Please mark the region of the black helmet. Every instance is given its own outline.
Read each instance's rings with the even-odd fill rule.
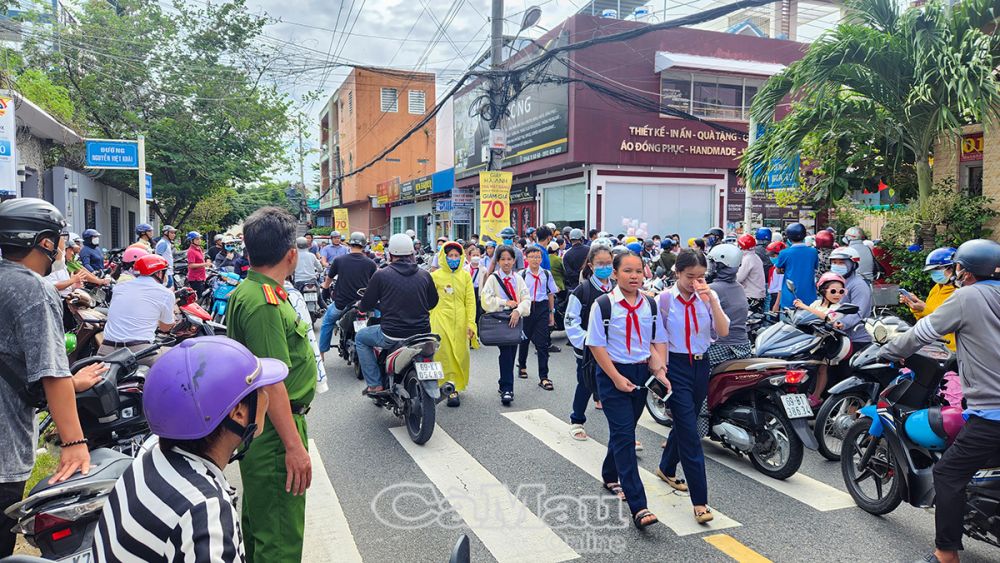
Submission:
[[[980,280],[1000,278],[1000,244],[992,240],[974,239],[960,245],[954,257],[954,262]]]
[[[34,247],[44,236],[56,236],[67,226],[63,214],[54,206],[45,200],[34,198],[16,198],[0,203],[0,245],[28,248]]]
[[[792,223],[785,229],[785,237],[794,242],[800,242],[804,240],[807,235],[806,227],[800,223]]]
[[[721,228],[716,227],[708,229],[704,236],[714,236],[717,240],[721,240],[725,238],[725,233]]]

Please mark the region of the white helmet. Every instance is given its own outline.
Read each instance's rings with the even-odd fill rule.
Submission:
[[[860,255],[857,250],[848,246],[844,246],[832,250],[829,256],[829,259],[834,259],[847,260],[853,262],[860,262]]]
[[[863,230],[858,226],[848,228],[845,232],[844,239],[848,242],[864,238],[864,234]]]
[[[412,239],[416,238],[416,234],[414,230],[410,229],[409,229],[405,231],[405,235],[406,235]]]
[[[397,233],[390,237],[387,251],[392,256],[409,256],[414,254],[414,246],[413,241],[408,235],[401,233]]]
[[[875,244],[874,241],[873,241],[869,239],[865,239],[863,242],[866,246],[870,248],[874,248]]]
[[[816,246],[815,241],[816,236],[810,235],[805,237],[804,241],[807,246],[814,247]]]
[[[736,245],[726,243],[714,246],[708,253],[708,258],[714,262],[736,269],[740,267],[742,261],[743,253]]]
[[[783,241],[783,234],[777,231],[773,231],[771,238],[771,242],[776,242]]]
[[[550,222],[545,224],[546,227],[553,231],[555,231],[557,227],[556,226],[555,224]]]
[[[295,243],[296,241],[296,247],[301,250],[309,248],[309,243],[307,239],[303,236],[304,237],[297,237]]]

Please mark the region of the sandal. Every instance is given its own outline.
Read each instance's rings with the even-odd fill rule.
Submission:
[[[573,439],[580,441],[584,441],[589,438],[582,424],[572,424],[570,430],[570,434]]]
[[[528,378],[528,374],[526,368],[519,368],[518,377],[522,379],[526,379]]]
[[[615,482],[616,483],[606,483],[603,485],[604,489],[613,494],[617,496],[620,501],[626,501],[626,498],[623,489],[619,483]]]
[[[449,407],[456,407],[460,406],[460,398],[458,392],[452,392],[447,399],[446,405]]]
[[[551,381],[547,378],[540,380],[538,386],[548,391],[553,391],[554,387]]]
[[[513,393],[509,391],[501,393],[501,401],[502,405],[507,406],[513,401]]]
[[[636,440],[635,443],[635,450],[636,452],[640,452],[644,450],[644,447],[640,441]]]
[[[603,410],[603,407],[601,402],[599,401],[595,401],[594,404],[595,409],[598,410]]]
[[[688,491],[688,487],[686,484],[685,480],[667,476],[658,467],[655,474],[658,478],[665,482],[674,489],[678,491],[684,492]]]
[[[658,522],[657,517],[652,512],[647,509],[642,509],[633,516],[633,520],[637,528],[641,530]]]
[[[705,524],[712,521],[714,518],[711,509],[706,507],[703,511],[695,511],[695,520],[700,524]]]

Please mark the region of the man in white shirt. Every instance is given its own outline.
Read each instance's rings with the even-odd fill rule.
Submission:
[[[107,322],[104,331],[104,342],[98,351],[98,355],[107,355],[122,347],[137,351],[147,347],[154,341],[156,330],[169,331],[174,325],[175,298],[173,292],[163,286],[163,280],[167,273],[167,262],[161,256],[153,254],[141,257],[135,263],[134,270],[138,275],[132,282],[118,286],[109,310]],[[152,365],[157,356],[152,356],[139,361],[144,365]]]

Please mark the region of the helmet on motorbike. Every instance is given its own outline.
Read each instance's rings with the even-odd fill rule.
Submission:
[[[834,236],[830,231],[826,230],[818,231],[815,237],[815,246],[818,248],[833,248],[834,244]]]
[[[214,242],[219,242],[223,241],[224,238],[222,234],[216,234],[214,237]]]
[[[937,435],[944,437],[947,445],[950,446],[954,441],[966,422],[963,411],[959,406],[938,406],[928,409],[928,416],[931,428]]]
[[[35,198],[15,198],[0,203],[0,245],[27,248],[31,248],[38,244],[44,237],[56,237],[66,225],[63,215],[55,206],[43,200]]]
[[[782,241],[785,239],[784,238],[781,232],[775,231],[774,231],[771,236],[771,241],[774,242]]]
[[[666,238],[662,240],[661,245],[661,249],[665,250],[669,250],[675,245],[675,241],[671,238]]]
[[[304,237],[297,237],[295,241],[297,249],[302,250],[308,249],[310,245],[308,240]]]
[[[160,437],[177,440],[193,440],[206,437],[227,420],[230,412],[247,396],[258,389],[284,380],[288,373],[288,368],[282,361],[268,358],[257,358],[245,347],[234,340],[219,336],[207,336],[186,340],[164,354],[149,371],[144,384],[143,409],[152,432]],[[201,377],[210,372],[212,377]]]
[[[176,232],[177,230],[176,228],[170,225],[165,225],[161,230],[162,234],[166,235],[167,234],[171,232]]]
[[[743,254],[735,245],[726,243],[714,246],[708,253],[708,259],[718,264],[721,264],[734,269],[738,269],[741,263]]]
[[[643,247],[641,243],[637,242],[632,242],[628,244],[627,243],[626,248],[630,251],[639,254],[642,252]]]
[[[954,256],[954,262],[970,273],[978,279],[994,279],[1000,276],[1000,244],[991,240],[975,239],[966,242],[959,246]]]
[[[811,235],[805,237],[804,242],[807,246],[814,247],[815,247],[815,236]]]
[[[802,242],[805,238],[807,234],[805,226],[800,223],[792,223],[785,229],[785,237],[786,237],[793,242]]]
[[[78,343],[76,334],[72,332],[67,332],[64,336],[64,342],[67,355],[68,354],[72,354],[76,349]]]
[[[773,234],[771,230],[765,227],[762,227],[757,229],[755,236],[756,240],[761,241],[771,241]]]
[[[73,247],[77,249],[82,245],[82,239],[80,235],[76,233],[70,232],[67,238],[68,245]]]
[[[409,256],[414,254],[414,249],[413,240],[407,235],[399,233],[391,236],[389,242],[387,250],[391,256]]]
[[[516,232],[513,228],[508,226],[502,229],[498,234],[502,239],[512,239],[516,236]]]
[[[553,231],[555,231],[557,227],[555,227],[557,226],[553,223],[550,222],[545,224],[546,227]]]
[[[405,231],[405,234],[411,238],[412,239],[416,237],[416,233],[413,229],[409,229]],[[352,237],[354,234],[356,233],[352,233]]]
[[[342,236],[340,232],[335,230],[333,231],[331,231],[330,235],[331,239],[336,238],[342,238]]]
[[[787,245],[783,242],[779,240],[771,243],[765,248],[768,253],[778,253],[787,248]]]
[[[925,265],[924,270],[925,272],[940,268],[951,266],[954,264],[954,257],[957,250],[953,247],[941,247],[930,252],[925,260]]]
[[[846,287],[847,283],[845,279],[841,276],[837,274],[831,272],[827,272],[820,276],[816,286],[817,290],[821,291],[826,284],[834,282],[838,282]]]
[[[864,231],[859,227],[855,226],[847,229],[845,232],[844,238],[848,243],[855,240],[861,240],[864,236]]]
[[[136,226],[135,232],[136,236],[140,236],[146,233],[153,233],[153,227],[149,224],[143,223]]]
[[[139,258],[135,262],[134,269],[139,275],[150,276],[159,271],[165,271],[168,267],[167,261],[161,256],[154,254],[148,254]]]
[[[605,237],[603,238],[598,238],[591,244],[591,248],[598,247],[602,247],[611,250],[615,245],[610,238]]]
[[[721,240],[725,238],[725,234],[722,229],[717,227],[712,227],[705,233],[704,237],[712,236],[716,237],[717,240]]]
[[[148,250],[140,246],[129,246],[123,253],[121,259],[122,263],[132,264],[142,257],[150,254]]]
[[[580,229],[572,229],[569,233],[568,238],[570,241],[577,240],[584,240],[584,232]]]
[[[352,246],[364,247],[367,243],[366,236],[360,231],[351,233],[348,243],[351,247]],[[405,235],[409,237],[411,235],[407,234]]]
[[[199,232],[195,231],[191,231],[187,234],[186,238],[190,241],[195,239],[202,238],[202,236]]]
[[[92,237],[98,237],[102,235],[96,229],[88,228],[82,233],[83,239],[88,239]]]
[[[638,242],[638,238],[634,236],[629,236],[624,239],[625,244],[627,245],[633,243]]]
[[[856,263],[860,261],[860,254],[854,248],[846,247],[840,247],[832,250],[829,256],[830,260],[838,259]]]
[[[937,406],[916,411],[907,416],[904,421],[904,428],[907,436],[916,444],[933,451],[941,451],[954,441],[965,422],[961,407]]]
[[[753,249],[756,245],[756,240],[754,236],[749,234],[745,234],[740,236],[737,240],[738,247],[742,250],[749,250]]]

